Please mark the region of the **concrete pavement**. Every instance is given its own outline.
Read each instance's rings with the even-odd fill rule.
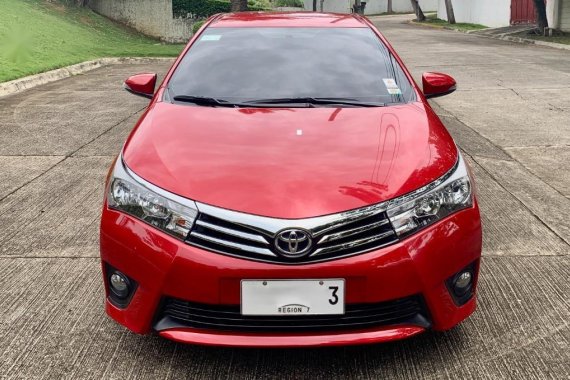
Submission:
[[[392,42],[417,79],[427,70],[447,72],[457,78],[460,90],[433,103],[474,168],[483,215],[485,235],[478,310],[469,320],[448,333],[428,333],[406,341],[374,346],[300,350],[275,350],[209,348],[181,345],[152,336],[136,336],[104,316],[103,293],[98,256],[98,219],[104,179],[108,167],[147,102],[121,90],[121,81],[130,74],[145,71],[165,72],[167,64],[109,66],[0,100],[0,246],[0,378],[176,378],[302,378],[319,379],[342,378],[486,378],[555,379],[570,378],[570,284],[570,174],[566,166],[570,153],[570,52],[502,42],[445,30],[435,30],[403,24],[405,16],[376,18],[375,22]]]

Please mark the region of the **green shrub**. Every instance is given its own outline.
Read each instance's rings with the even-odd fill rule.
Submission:
[[[276,0],[275,2],[276,6],[281,7],[298,7],[303,8],[304,6],[303,2],[300,0]]]
[[[192,26],[192,30],[193,34],[197,33],[197,32],[202,26],[205,22],[205,20],[195,22]]]
[[[262,10],[271,9],[272,5],[272,3],[268,0],[248,0],[248,9],[251,10]]]
[[[214,14],[229,12],[231,9],[231,5],[229,2],[220,0],[173,0],[173,9],[174,15],[186,17],[189,14],[196,18],[207,18]]]

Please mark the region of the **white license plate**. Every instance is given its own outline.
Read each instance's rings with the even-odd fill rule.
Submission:
[[[345,279],[324,279],[320,280],[241,280],[241,315],[277,315],[288,316],[295,315],[325,315],[344,314]]]

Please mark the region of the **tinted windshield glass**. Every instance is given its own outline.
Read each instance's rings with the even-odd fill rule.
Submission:
[[[408,102],[413,95],[411,86],[401,69],[377,36],[369,28],[209,28],[191,48],[176,70],[169,84],[171,96],[185,95],[217,98],[237,102],[265,99],[310,97],[317,98],[349,98],[364,102],[395,103]]]

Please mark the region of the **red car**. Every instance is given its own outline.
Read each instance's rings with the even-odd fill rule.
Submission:
[[[238,13],[213,16],[193,38],[155,91],[156,74],[139,74],[125,81],[126,90],[152,99],[109,173],[101,223],[100,247],[106,295],[106,313],[135,333],[155,333],[173,340],[198,344],[234,346],[318,346],[371,343],[410,337],[428,329],[449,330],[474,312],[482,238],[480,217],[471,174],[454,141],[425,99],[455,91],[455,81],[445,74],[425,73],[422,92],[388,42],[366,18],[350,15],[306,13]]]

